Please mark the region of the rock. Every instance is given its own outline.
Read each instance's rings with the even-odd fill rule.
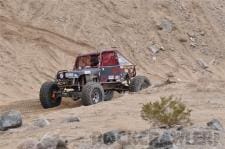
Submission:
[[[17,149],[68,149],[67,146],[67,141],[62,140],[59,136],[60,135],[54,134],[47,134],[45,135],[44,135],[40,141],[35,140],[33,139],[29,139],[23,142],[19,145],[18,145]]]
[[[17,148],[18,149],[39,149],[37,147],[38,141],[33,139],[29,139],[25,141],[20,144],[19,145]]]
[[[112,130],[114,131],[110,131],[103,134],[103,140],[104,144],[108,144],[106,145],[112,144],[120,139],[123,132],[124,131]]]
[[[189,32],[186,34],[190,37],[195,38],[196,36],[197,35],[193,32]]]
[[[187,35],[183,34],[179,34],[177,35],[176,36],[177,40],[182,43],[184,43],[188,41],[188,39]]]
[[[198,31],[201,36],[205,36],[206,32],[202,30],[200,30]]]
[[[33,121],[33,125],[41,128],[48,126],[50,124],[48,120],[44,118],[40,118],[38,119],[37,119]]]
[[[195,43],[196,42],[196,38],[192,37],[190,37],[190,40]]]
[[[188,41],[185,37],[181,37],[180,36],[179,41],[183,43]]]
[[[151,52],[153,56],[153,60],[155,61],[156,59],[155,54],[157,54],[161,49],[161,51],[165,51],[165,48],[163,46],[155,45],[150,45],[148,48],[150,52]]]
[[[1,115],[0,118],[0,130],[3,131],[7,130],[7,129],[20,127],[22,124],[22,118],[21,113],[17,111],[12,110],[7,112],[6,112]]]
[[[216,59],[215,58],[211,60],[209,64],[211,65],[215,65],[216,63]]]
[[[198,44],[194,42],[192,42],[191,41],[190,46],[194,48],[198,46]]]
[[[150,149],[161,148],[165,149],[163,148],[168,149],[174,149],[175,147],[174,142],[173,144],[174,140],[174,139],[172,135],[169,131],[165,131],[161,136],[157,137],[151,141],[149,145],[150,145],[149,148]]]
[[[162,51],[165,51],[165,49],[162,45],[159,49]]]
[[[65,120],[63,121],[70,123],[76,122],[80,122],[80,119],[77,117],[72,116],[70,117],[65,118]]]
[[[171,78],[175,77],[173,73],[172,72],[168,72],[167,74],[166,72],[166,76],[169,78]]]
[[[212,129],[222,131],[220,130],[224,130],[223,126],[222,125],[219,120],[215,119],[211,120],[211,121],[207,123],[207,126],[211,128]]]
[[[176,127],[176,130],[179,131],[183,130],[185,128],[181,125],[180,125]]]
[[[200,59],[198,60],[197,61],[198,65],[203,69],[207,69],[208,67],[209,66],[205,63],[206,62],[201,59]]]
[[[188,138],[190,139],[186,140],[186,142],[188,145],[192,145],[196,142],[191,138]]]
[[[194,48],[198,46],[197,41],[197,37],[196,39],[195,35],[190,35],[190,39],[191,41],[190,46]]]
[[[165,80],[164,84],[166,85],[174,83],[177,83],[177,80],[175,78],[171,77],[169,78],[166,79],[168,80]]]
[[[152,44],[149,48],[149,50],[151,50],[153,54],[155,54],[159,52],[160,50],[160,49],[153,45]]]
[[[195,33],[187,33],[190,38],[191,44],[190,42],[190,46],[194,48],[198,46],[197,41],[197,39]]]
[[[171,21],[167,19],[163,19],[163,21],[162,19],[160,25],[158,25],[158,29],[162,30],[166,32],[170,32],[169,33],[173,31],[174,26],[172,22]]]
[[[55,134],[45,134],[37,145],[37,148],[40,149],[67,149],[67,140],[62,140],[59,135]]]

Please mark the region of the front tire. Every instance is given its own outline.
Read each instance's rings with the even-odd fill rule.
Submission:
[[[98,83],[94,82],[90,82],[88,83],[83,87],[82,94],[81,96],[83,105],[87,106],[91,105],[96,104],[104,100],[104,92],[103,87]]]
[[[46,82],[41,86],[40,93],[40,98],[41,106],[42,104],[43,108],[47,109],[48,108],[52,108],[60,105],[61,103],[62,97],[57,96],[57,91],[58,93],[59,89],[56,83],[54,82]]]
[[[131,81],[129,86],[130,90],[130,92],[138,92],[149,87],[151,84],[148,78],[144,76],[138,76],[134,77]]]

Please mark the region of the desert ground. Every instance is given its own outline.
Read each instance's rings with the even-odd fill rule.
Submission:
[[[140,113],[142,105],[147,102],[159,100],[160,97],[173,95],[181,99],[192,110],[191,119],[194,127],[206,127],[206,123],[216,117],[225,126],[225,28],[225,0],[219,0],[103,0],[54,0],[50,1],[44,0],[0,0],[0,112],[11,110],[17,110],[21,112],[23,117],[23,127],[2,132],[0,130],[0,149],[13,149],[23,141],[29,138],[39,139],[48,132],[57,133],[68,141],[68,148],[82,148],[81,145],[90,143],[90,136],[112,130],[117,129],[132,131],[140,131],[153,128],[150,124],[141,118]],[[79,101],[75,102],[70,99],[64,99],[59,107],[45,110],[41,106],[39,100],[39,92],[41,84],[46,81],[54,79],[57,70],[72,69],[77,54],[111,48],[116,47],[137,66],[138,75],[145,75],[151,80],[152,86],[142,92],[133,94],[129,93],[118,95],[110,101],[87,107],[81,105]],[[185,145],[178,148],[223,148],[225,138],[221,136],[218,146],[203,146]],[[38,118],[45,118],[51,123],[43,128],[33,127],[33,121]],[[63,123],[64,119],[71,116],[78,116],[81,122],[71,123]],[[174,81],[170,84],[163,84],[168,78]],[[107,148],[116,148],[111,146]]]

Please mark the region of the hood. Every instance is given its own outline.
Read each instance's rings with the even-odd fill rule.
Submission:
[[[83,69],[79,69],[70,71],[64,72],[63,76],[65,77],[63,78],[78,78],[82,75],[98,75],[100,70],[99,68],[87,68]]]

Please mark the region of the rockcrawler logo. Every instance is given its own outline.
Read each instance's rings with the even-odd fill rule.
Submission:
[[[100,143],[110,145],[114,143],[117,143],[123,145],[146,145],[151,146],[157,148],[172,146],[174,145],[179,147],[188,145],[207,146],[216,147],[220,145],[220,138],[221,134],[219,131],[215,131],[204,129],[197,129],[179,130],[181,131],[175,130],[166,130],[155,129],[151,130],[148,130],[140,132],[115,131],[111,131],[103,134],[99,136],[93,136],[91,139],[92,145],[98,144]]]
[[[183,144],[190,145],[198,145],[202,146],[206,145],[207,146],[217,146],[219,143],[220,138],[220,134],[219,133],[214,131],[200,130],[195,130],[191,132],[189,131],[184,131],[178,132],[180,131],[172,132],[173,136],[174,134],[175,144],[178,145],[185,145]]]

